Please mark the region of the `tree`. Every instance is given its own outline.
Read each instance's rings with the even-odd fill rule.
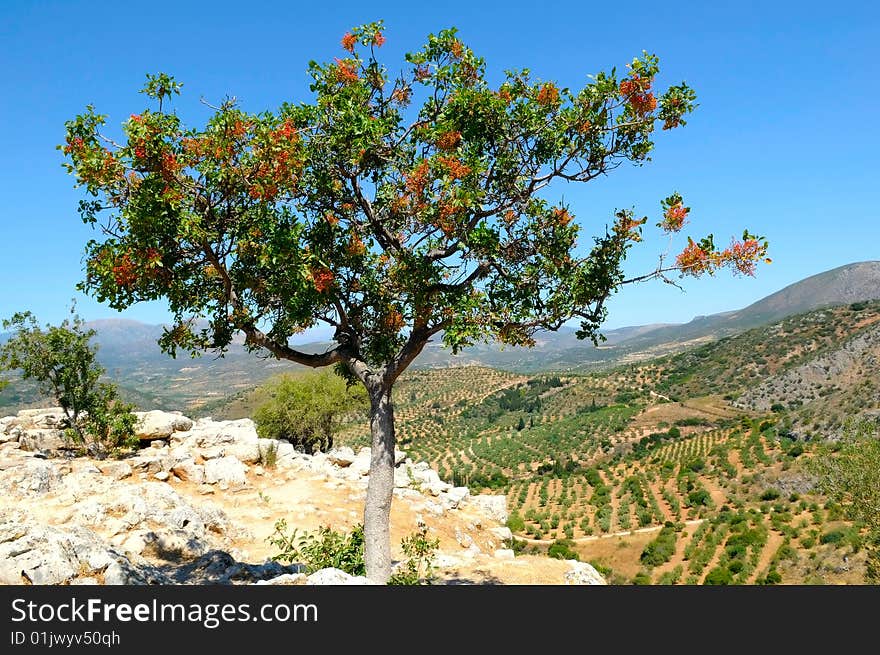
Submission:
[[[30,312],[18,313],[3,322],[3,329],[14,329],[14,334],[0,348],[0,367],[10,370],[20,370],[23,379],[35,379],[41,393],[53,396],[64,411],[66,432],[77,444],[85,445],[89,437],[100,453],[107,446],[131,445],[134,441],[134,427],[137,419],[131,412],[132,407],[119,401],[116,386],[99,380],[105,371],[96,361],[96,349],[90,342],[96,331],[84,329],[83,320],[71,311],[71,319],[66,319],[58,326],[47,326],[45,330],[39,326],[34,316]]]
[[[283,377],[264,386],[270,397],[256,409],[254,417],[259,435],[265,438],[285,438],[310,455],[316,450],[326,451],[333,447],[333,434],[338,428],[339,420],[344,414],[365,406],[366,398],[361,388],[350,388],[344,379],[330,372],[322,372]]]
[[[869,535],[866,540],[867,564],[867,579],[875,583],[880,582],[880,435],[877,422],[866,419],[849,422],[845,427],[841,440],[811,460],[810,465],[819,478],[819,488],[842,506],[847,518],[864,524]]]
[[[313,101],[282,105],[277,112],[245,113],[232,99],[221,103],[203,129],[187,128],[168,106],[182,86],[165,74],[149,76],[144,91],[157,105],[129,117],[118,140],[101,132],[106,119],[91,108],[66,124],[65,163],[90,196],[79,204],[84,222],[101,225],[103,239],[89,241],[83,290],[120,309],[142,300],[166,298],[176,320],[159,342],[166,351],[223,351],[239,330],[250,348],[312,367],[335,365],[341,374],[365,386],[370,400],[372,460],[364,517],[367,569],[372,580],[386,580],[390,571],[389,515],[393,488],[394,417],[391,392],[395,381],[435,335],[454,352],[483,339],[530,347],[538,330],[555,330],[573,318],[582,321],[578,337],[598,340],[607,298],[624,285],[667,276],[672,271],[697,276],[726,267],[751,275],[768,244],[747,232],[724,251],[716,248],[711,235],[686,247],[675,260],[641,276],[626,279],[621,268],[629,247],[641,240],[646,219],[624,209],[582,250],[575,246],[579,228],[570,207],[547,199],[552,183],[586,183],[626,162],[645,163],[653,147],[652,134],[658,121],[665,130],[684,125],[696,94],[683,83],[655,96],[652,86],[659,67],[656,55],[634,58],[625,77],[600,72],[579,92],[534,79],[527,70],[509,72],[497,89],[488,85],[484,62],[449,29],[430,36],[422,50],[406,55],[407,70],[393,77],[376,57],[385,39],[380,22],[354,29],[341,40],[346,56],[326,64],[309,63]],[[334,328],[334,344],[323,353],[306,353],[288,345],[291,336],[320,322]],[[662,201],[661,231],[681,231],[691,210],[676,193]],[[193,317],[208,318],[204,328]]]

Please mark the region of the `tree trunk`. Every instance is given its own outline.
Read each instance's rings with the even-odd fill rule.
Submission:
[[[371,459],[364,514],[365,561],[367,577],[372,581],[383,584],[387,582],[391,572],[390,515],[394,478],[394,456],[395,444],[394,417],[390,386],[380,385],[368,389],[370,397]]]

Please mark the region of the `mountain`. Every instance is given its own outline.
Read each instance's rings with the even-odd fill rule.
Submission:
[[[740,310],[699,317],[683,325],[658,324],[626,327],[604,332],[606,341],[595,347],[589,342],[576,340],[574,328],[565,327],[554,333],[541,333],[534,348],[503,347],[495,343],[475,345],[454,356],[443,347],[439,336],[429,343],[414,364],[415,368],[430,368],[477,365],[528,373],[543,371],[583,372],[679,352],[791,316],[824,307],[846,305],[856,302],[880,299],[880,261],[870,261],[847,265],[806,278]],[[295,364],[257,356],[246,351],[240,341],[234,343],[222,359],[208,354],[193,360],[185,355],[173,359],[161,352],[156,342],[162,333],[162,326],[121,319],[105,319],[87,323],[97,331],[98,358],[129,400],[143,407],[179,407],[191,412],[206,403],[226,397],[259,383],[278,372],[302,369]],[[0,393],[0,409],[13,409],[45,400],[35,396],[33,387],[17,384]],[[327,341],[298,346],[309,352],[320,352],[331,346]]]
[[[792,284],[740,310],[698,317],[687,324],[668,326],[646,332],[623,341],[620,345],[628,352],[647,350],[679,349],[684,346],[731,335],[794,315],[826,307],[880,299],[880,261],[868,261],[846,265],[814,275]]]

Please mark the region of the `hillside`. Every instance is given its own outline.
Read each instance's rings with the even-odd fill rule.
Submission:
[[[534,349],[502,347],[497,344],[477,344],[454,356],[441,345],[439,336],[429,343],[414,363],[415,368],[484,366],[529,374],[551,371],[567,373],[603,370],[625,362],[638,362],[699,346],[774,321],[818,308],[880,299],[880,262],[860,262],[808,277],[741,310],[697,318],[684,325],[649,325],[625,327],[604,332],[607,340],[598,347],[576,339],[574,329],[563,326],[558,332],[539,334]],[[87,323],[97,331],[98,356],[111,378],[121,386],[125,398],[143,408],[182,408],[192,413],[209,414],[229,396],[244,392],[279,372],[302,370],[299,366],[288,362],[259,357],[245,350],[240,340],[233,343],[222,359],[210,354],[193,359],[185,355],[173,359],[161,352],[156,342],[162,333],[163,327],[118,319],[106,319]],[[18,383],[0,393],[0,412],[45,405],[49,399],[39,397],[33,385]],[[298,346],[308,352],[324,351],[331,345],[326,342],[315,342]]]
[[[631,360],[642,351],[681,350],[683,346],[696,344],[701,341],[718,339],[795,315],[826,307],[880,299],[880,260],[850,264],[811,276],[788,286],[740,310],[698,317],[686,324],[661,327],[625,340],[619,346],[622,351],[621,356]]]

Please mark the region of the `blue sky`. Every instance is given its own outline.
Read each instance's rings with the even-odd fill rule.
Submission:
[[[584,227],[584,237],[601,229],[619,206],[657,218],[660,199],[677,189],[692,208],[692,233],[714,233],[720,245],[745,227],[770,238],[773,262],[752,279],[721,274],[714,279],[684,280],[685,293],[660,282],[628,288],[612,301],[607,328],[655,322],[683,322],[697,315],[738,308],[806,276],[850,262],[880,258],[877,110],[880,100],[875,64],[880,54],[880,11],[867,2],[623,2],[516,2],[372,3],[224,2],[30,2],[6,0],[0,6],[0,63],[4,88],[0,95],[0,228],[0,318],[30,308],[43,322],[60,320],[74,295],[85,319],[120,316],[116,312],[74,292],[82,273],[82,251],[91,231],[80,223],[75,208],[82,195],[61,167],[62,125],[91,102],[116,125],[146,105],[138,91],[147,72],[166,71],[185,83],[184,96],[176,105],[185,121],[196,124],[206,113],[198,98],[215,101],[234,94],[248,111],[276,108],[283,101],[308,100],[307,62],[340,56],[339,39],[350,26],[382,18],[387,25],[384,61],[393,69],[403,65],[402,53],[418,48],[427,34],[454,24],[467,44],[486,58],[491,79],[507,68],[530,67],[535,76],[578,89],[591,73],[625,64],[644,49],[661,56],[659,87],[685,80],[697,90],[700,106],[685,129],[659,133],[653,162],[643,167],[622,169],[579,188],[558,188]],[[626,269],[633,274],[649,271],[668,243],[653,233],[633,252]],[[156,303],[132,308],[122,316],[152,323],[167,319],[165,308]]]

